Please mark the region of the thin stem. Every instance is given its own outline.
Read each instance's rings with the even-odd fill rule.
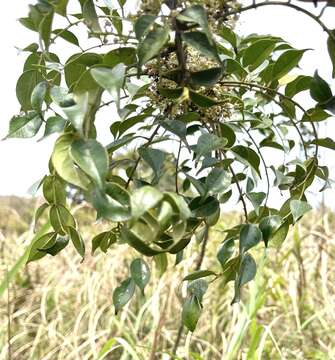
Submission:
[[[130,174],[126,184],[125,189],[126,189],[129,187],[130,183],[133,179],[135,173],[141,159],[141,157],[139,156],[135,163],[133,168]],[[146,146],[145,147],[149,145],[157,134],[160,127],[160,123],[155,129],[154,131],[150,137],[145,145],[142,146]]]
[[[259,3],[254,2],[248,6],[239,8],[239,9],[231,11],[226,13],[224,17],[226,18],[229,16],[239,14],[245,11],[246,11],[259,8],[265,6],[274,6],[272,5],[285,6],[291,8],[295,10],[303,13],[311,18],[318,23],[325,32],[335,41],[335,36],[327,26],[320,20],[319,16],[317,16],[305,9],[289,2],[273,1],[268,1]]]
[[[176,160],[175,175],[175,187],[177,195],[179,193],[178,184],[178,172],[180,156],[181,151],[181,147],[182,145],[180,140],[179,145],[179,147],[177,156]]]
[[[206,229],[204,239],[203,239],[201,248],[200,253],[196,262],[196,265],[194,271],[196,271],[200,270],[205,256],[209,235],[209,228],[207,224],[206,225]],[[175,356],[181,340],[183,333],[184,329],[184,325],[182,324],[181,324],[178,330],[177,336],[173,347],[172,354]]]

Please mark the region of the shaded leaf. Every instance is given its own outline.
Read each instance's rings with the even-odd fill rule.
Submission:
[[[120,286],[115,289],[113,293],[113,302],[115,309],[115,313],[117,314],[121,308],[125,306],[130,300],[134,294],[135,290],[135,283],[133,279],[132,278],[128,278],[128,279],[122,282]]]
[[[146,285],[148,284],[150,280],[151,272],[149,267],[147,263],[143,260],[139,258],[134,260],[133,260],[130,266],[131,277],[135,283],[141,290],[144,295],[144,290]]]

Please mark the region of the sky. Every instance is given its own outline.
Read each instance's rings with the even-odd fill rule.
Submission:
[[[326,47],[326,35],[316,23],[304,15],[286,7],[274,6],[267,6],[257,10],[253,10],[243,13],[237,26],[237,31],[241,34],[258,33],[263,34],[270,33],[276,36],[280,36],[291,43],[294,47],[302,49],[307,48],[313,48],[303,57],[302,66],[304,73],[313,74],[317,67],[321,76],[331,82],[331,66]],[[0,88],[1,101],[0,126],[0,139],[7,134],[9,119],[20,110],[16,99],[15,92],[16,80],[22,69],[26,54],[18,52],[17,48],[22,48],[36,40],[36,35],[19,24],[17,19],[27,14],[28,4],[35,1],[23,0],[13,0],[6,3],[6,9],[0,13],[1,52],[2,52],[0,72],[1,83]],[[55,138],[52,137],[37,143],[35,139],[9,139],[5,141],[0,141],[0,195],[27,195],[27,190],[48,172],[47,167]],[[324,153],[325,163],[335,170],[335,157],[330,153]],[[324,17],[326,23],[331,24],[331,18],[335,19],[335,8],[327,10]],[[335,203],[335,194],[333,190],[328,190],[326,196],[327,202],[331,205]],[[334,133],[335,126],[329,125],[327,129],[321,130],[329,136]],[[308,9],[313,9],[313,4],[302,4]],[[250,2],[241,1],[246,5]]]

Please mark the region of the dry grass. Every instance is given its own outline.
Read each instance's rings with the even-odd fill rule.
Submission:
[[[199,246],[195,244],[187,252],[183,261],[175,268],[173,256],[170,260],[168,270],[161,278],[152,262],[153,275],[144,299],[139,293],[119,315],[115,316],[112,304],[112,290],[127,276],[129,262],[137,255],[126,246],[115,246],[105,255],[87,256],[83,264],[73,250],[69,248],[56,258],[46,258],[25,268],[10,286],[9,296],[10,328],[11,338],[10,342],[11,358],[17,360],[36,359],[40,360],[131,359],[139,360],[158,359],[171,359],[170,353],[180,321],[180,281],[194,265],[197,254],[193,251]],[[229,306],[232,295],[232,285],[223,288],[218,280],[213,283],[206,294],[203,313],[195,333],[184,337],[178,350],[178,358],[183,359],[335,359],[335,290],[334,232],[335,220],[331,213],[321,216],[315,213],[304,222],[296,226],[280,250],[273,248],[265,252],[261,247],[254,251],[260,265],[257,278],[243,293],[243,302],[239,305]],[[5,277],[6,271],[22,253],[28,237],[28,232],[17,238],[9,233],[1,242],[0,264],[1,278]],[[214,256],[222,239],[221,230],[238,219],[234,214],[225,215],[216,232],[212,232],[204,268],[219,268]],[[0,360],[8,359],[8,322],[7,295],[0,298]],[[91,226],[87,210],[81,209],[87,219],[81,224],[88,244],[98,225]]]

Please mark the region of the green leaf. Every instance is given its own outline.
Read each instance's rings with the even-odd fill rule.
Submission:
[[[115,233],[111,231],[107,231],[99,234],[95,236],[92,240],[92,253],[93,255],[96,250],[99,246],[101,250],[106,253],[111,244],[115,243],[117,240]]]
[[[219,104],[217,101],[207,96],[201,94],[197,92],[190,90],[189,93],[191,101],[196,105],[200,107],[208,108],[209,107],[214,106]]]
[[[293,218],[294,222],[295,222],[300,219],[303,215],[313,209],[312,208],[307,202],[299,200],[291,200],[289,206],[290,204],[290,208]]]
[[[224,39],[230,43],[233,47],[234,48],[238,47],[237,46],[237,37],[236,35],[231,29],[224,25],[222,25],[219,33],[222,37]]]
[[[262,239],[262,233],[258,226],[254,224],[247,224],[243,225],[240,231],[240,240],[239,245],[240,253],[242,254],[246,252],[250,249],[258,244]]]
[[[139,63],[138,65],[140,69],[144,64],[157,55],[158,55],[161,50],[169,39],[169,29],[165,28],[158,27],[153,30],[149,32],[142,42],[141,41],[138,47],[138,57]]]
[[[332,92],[330,87],[326,81],[319,76],[317,71],[316,71],[310,85],[310,94],[312,98],[316,101],[320,103],[324,103],[328,101],[332,98]]]
[[[287,220],[286,222],[284,222],[272,236],[271,240],[271,244],[278,248],[282,245],[286,238],[289,230],[289,224]]]
[[[67,121],[60,116],[52,116],[46,120],[45,129],[45,131],[43,137],[44,138],[54,133],[59,133],[63,132],[64,129]]]
[[[236,303],[240,301],[240,295],[241,287],[252,280],[253,280],[256,274],[257,269],[255,261],[250,254],[245,254],[242,258],[242,260],[240,266],[238,275],[235,281],[235,293],[234,298],[232,302],[232,304]]]
[[[28,259],[27,258],[27,263],[38,260],[45,256],[47,254],[46,253],[39,250],[43,248],[49,244],[54,244],[54,241],[55,243],[57,237],[57,233],[53,232],[50,232],[38,238],[30,245]]]
[[[115,183],[107,183],[106,188],[106,193],[104,193],[99,189],[94,189],[92,193],[92,204],[96,209],[98,213],[98,217],[103,217],[110,220],[117,222],[129,220],[131,217],[130,196],[128,192],[122,187]]]
[[[184,42],[198,51],[203,55],[219,63],[220,65],[221,61],[216,48],[209,40],[207,35],[203,32],[195,31],[191,31],[193,32],[185,32],[182,34],[182,38]]]
[[[66,41],[77,46],[79,46],[79,42],[77,36],[72,32],[68,30],[64,29],[56,29],[52,31],[55,34],[59,37],[60,37]]]
[[[69,0],[58,0],[55,5],[53,5],[55,9],[56,13],[57,13],[63,16],[66,16],[67,12],[67,7]]]
[[[69,238],[67,236],[65,237],[61,236],[57,236],[54,242],[55,243],[48,244],[44,247],[40,249],[38,249],[42,252],[44,252],[53,256],[57,255],[60,251],[61,251],[67,246],[69,242]]]
[[[128,278],[128,279],[122,282],[120,286],[115,289],[113,293],[113,302],[115,309],[115,313],[117,314],[121,308],[125,306],[131,299],[134,294],[135,290],[135,283],[133,279],[132,278]]]
[[[285,88],[285,95],[291,98],[297,94],[303,91],[310,89],[310,87],[313,77],[309,76],[300,75],[293,81],[287,84]]]
[[[192,200],[189,205],[189,206],[193,213],[193,216],[196,217],[202,218],[209,217],[214,214],[219,210],[220,204],[217,199],[211,196],[210,196],[205,199],[202,198],[204,197],[197,197]]]
[[[100,143],[93,139],[80,139],[72,142],[71,146],[70,153],[73,159],[80,168],[96,182],[96,184],[102,188],[104,185],[106,177],[108,172],[108,168],[109,164],[107,151]]]
[[[216,273],[210,270],[197,270],[199,271],[195,271],[183,278],[183,281],[187,281],[194,280],[209,276],[214,275],[216,275]]]
[[[136,37],[139,41],[141,40],[143,36],[147,33],[154,23],[156,19],[156,16],[150,15],[145,14],[145,15],[140,16],[136,21],[134,25],[134,29]]]
[[[260,221],[259,227],[262,233],[263,240],[265,244],[266,248],[268,246],[268,242],[270,241],[272,237],[280,227],[282,223],[282,218],[278,215],[271,215],[264,218]]]
[[[327,40],[327,44],[329,56],[332,62],[333,66],[332,77],[335,78],[335,41],[330,35]],[[335,30],[331,30],[332,33],[335,38]]]
[[[244,67],[250,66],[251,71],[255,69],[263,63],[271,54],[276,45],[277,41],[273,39],[262,39],[253,43],[248,47],[246,49],[243,54],[242,62]]]
[[[131,277],[135,283],[141,290],[144,295],[144,290],[146,285],[148,284],[150,280],[151,272],[149,267],[147,263],[143,260],[139,258],[134,260],[133,260],[130,266]]]
[[[230,173],[222,169],[218,168],[213,168],[206,178],[206,183],[208,190],[210,194],[216,194],[221,193],[228,189],[231,183],[232,178]]]
[[[93,0],[87,0],[83,3],[82,8],[82,14],[85,20],[85,23],[89,29],[93,32],[102,32],[99,22],[95,7]]]
[[[157,206],[159,202],[163,199],[163,194],[158,190],[153,187],[149,186],[144,186],[136,190],[135,190],[131,196],[131,200],[132,216],[136,219],[143,215],[147,211]]]
[[[74,227],[70,226],[67,229],[67,231],[74,246],[80,256],[81,256],[83,260],[85,256],[85,244],[81,236],[77,230]]]
[[[260,172],[259,168],[260,164],[260,159],[256,152],[250,148],[240,145],[238,145],[230,149],[236,156],[237,154],[238,159],[244,163],[251,166],[256,172],[260,177]]]
[[[306,114],[303,115],[302,121],[305,122],[318,122],[323,121],[327,119],[332,116],[332,115],[322,109],[318,108],[313,108],[306,111]]]
[[[53,10],[51,10],[45,15],[44,15],[42,20],[39,25],[39,32],[40,36],[44,43],[45,49],[48,50],[50,43],[51,38],[52,24],[54,16],[54,14]]]
[[[164,195],[164,200],[168,201],[174,210],[175,212],[179,214],[181,219],[184,220],[189,219],[187,218],[191,217],[191,212],[188,206],[183,197],[175,193],[171,192],[166,192]]]
[[[42,105],[45,99],[46,94],[48,86],[48,83],[44,81],[36,85],[31,95],[31,105],[34,110],[39,111],[42,109]]]
[[[73,135],[67,134],[58,138],[55,144],[51,159],[54,167],[60,177],[66,181],[83,189],[86,190],[90,182],[86,176],[80,169],[76,168],[75,164],[70,154],[70,151],[73,140]]]
[[[287,51],[280,55],[280,56],[275,63],[273,67],[272,74],[272,80],[280,79],[281,78],[291,71],[291,70],[297,66],[306,50],[300,50],[292,49]]]
[[[117,48],[110,51],[104,55],[103,60],[103,64],[113,68],[118,64],[121,63],[125,64],[127,66],[133,65],[136,61],[136,52],[135,48],[127,47],[123,47],[121,48]]]
[[[212,151],[223,149],[226,144],[227,144],[227,140],[225,138],[221,138],[213,134],[205,133],[200,136],[197,142],[196,149],[197,159],[200,159],[201,156],[210,155]]]
[[[45,211],[49,206],[49,204],[45,203],[43,204],[36,210],[34,218],[34,232],[36,229],[36,227],[39,220],[42,216]]]
[[[266,194],[263,192],[248,192],[247,195],[248,198],[251,202],[255,210],[256,214],[260,213],[259,212],[259,208],[265,199],[266,198]]]
[[[118,63],[113,69],[100,67],[91,69],[91,74],[96,82],[103,88],[109,92],[113,99],[116,103],[119,109],[120,97],[120,91],[123,86],[125,77],[125,65],[122,63]]]
[[[220,79],[222,76],[222,68],[220,67],[216,67],[214,68],[207,69],[202,71],[192,72],[190,75],[190,79],[193,84],[197,86],[201,86],[210,87],[217,83]]]
[[[138,152],[141,158],[153,169],[155,176],[155,180],[158,180],[162,173],[163,169],[164,162],[166,157],[166,153],[158,149],[142,147],[138,149]]]
[[[187,286],[187,292],[191,295],[196,296],[200,303],[201,303],[204,295],[208,289],[208,282],[205,280],[201,278],[200,279],[196,279],[191,281],[190,280]]]
[[[75,221],[73,217],[69,211],[62,205],[52,205],[50,209],[50,214],[49,212],[50,220],[51,224],[55,231],[56,232],[61,235],[65,235],[67,234],[66,229],[67,231],[67,227],[74,227],[76,226]]]
[[[32,109],[31,98],[32,93],[36,86],[38,84],[44,80],[40,72],[36,70],[27,70],[20,76],[17,82],[16,87],[16,95],[19,102],[23,111],[27,111]]]
[[[31,112],[26,115],[22,116],[14,116],[10,121],[8,134],[5,138],[30,138],[35,136],[39,130],[42,124],[42,120],[40,116],[35,112]]]
[[[183,305],[182,312],[182,322],[188,329],[189,330],[193,332],[195,330],[196,326],[201,314],[201,307],[200,303],[198,299],[195,295],[192,295],[191,297],[187,299]]]
[[[225,241],[224,242],[221,247],[217,254],[217,258],[221,265],[223,267],[232,256],[234,252],[234,241],[232,238],[231,240]]]
[[[332,138],[326,137],[328,138],[320,138],[316,140],[310,141],[309,144],[314,144],[323,147],[333,150],[335,150],[335,142]]]
[[[44,197],[48,202],[49,204],[53,204],[66,205],[66,196],[65,187],[57,177],[53,176],[48,176],[44,179],[43,184],[43,193]]]

